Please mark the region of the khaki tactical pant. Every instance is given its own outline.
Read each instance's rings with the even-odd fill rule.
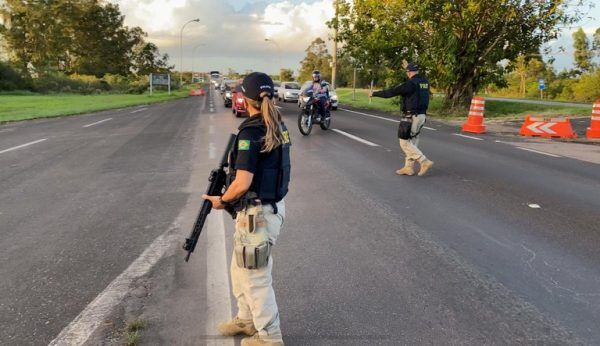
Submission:
[[[408,140],[399,139],[400,146],[405,155],[405,166],[413,166],[415,161],[423,162],[427,159],[424,154],[420,151],[418,147],[419,139],[419,135]],[[411,135],[414,135],[420,132],[425,123],[426,118],[426,114],[420,114],[413,117],[411,128]]]
[[[272,284],[272,277],[273,257],[269,257],[268,266],[258,269],[246,269],[238,266],[236,261],[235,250],[233,256],[231,263],[231,271],[232,291],[237,300],[238,312],[237,316],[241,319],[252,320],[256,329],[263,338],[268,339],[269,335],[275,338],[281,337],[280,324],[278,309]],[[278,213],[274,215],[272,206],[268,205],[262,206],[264,216],[267,226],[267,231],[270,242],[274,245],[278,237],[285,218],[285,205],[283,200],[277,204]],[[241,232],[248,231],[241,228],[245,227],[249,222],[239,219],[247,217],[244,211],[237,214],[236,223],[236,233],[234,237],[239,236]],[[257,207],[248,207],[248,209],[253,208]]]

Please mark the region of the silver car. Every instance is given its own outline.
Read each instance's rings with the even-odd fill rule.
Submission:
[[[279,101],[285,102],[292,101],[296,101],[299,99],[300,89],[301,89],[299,84],[295,82],[282,82],[280,86],[277,89],[277,97]]]

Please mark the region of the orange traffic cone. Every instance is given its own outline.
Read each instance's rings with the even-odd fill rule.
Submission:
[[[600,100],[598,100],[594,103],[591,118],[590,127],[588,127],[586,132],[588,140],[589,139],[596,139],[600,138]]]
[[[485,133],[485,125],[483,124],[484,116],[485,104],[485,100],[481,97],[473,97],[467,121],[463,124],[462,131],[465,132],[475,133],[478,134]]]

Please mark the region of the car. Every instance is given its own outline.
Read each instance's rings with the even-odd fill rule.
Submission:
[[[283,102],[292,101],[297,101],[299,98],[300,90],[301,88],[299,84],[295,82],[282,82],[280,86],[276,89],[278,90],[277,95],[277,99]]]
[[[241,90],[241,85],[237,85],[232,91],[232,113],[237,117],[248,116],[248,114],[244,100],[244,97],[242,89]]]
[[[274,98],[277,99],[278,97],[278,88],[280,87],[281,83],[280,81],[275,81],[273,82],[274,86]]]

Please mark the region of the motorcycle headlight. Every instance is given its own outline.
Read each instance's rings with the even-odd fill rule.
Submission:
[[[227,98],[231,98],[232,96],[231,92],[226,92],[226,96]]]
[[[310,100],[310,97],[303,97],[303,102],[306,103]]]

